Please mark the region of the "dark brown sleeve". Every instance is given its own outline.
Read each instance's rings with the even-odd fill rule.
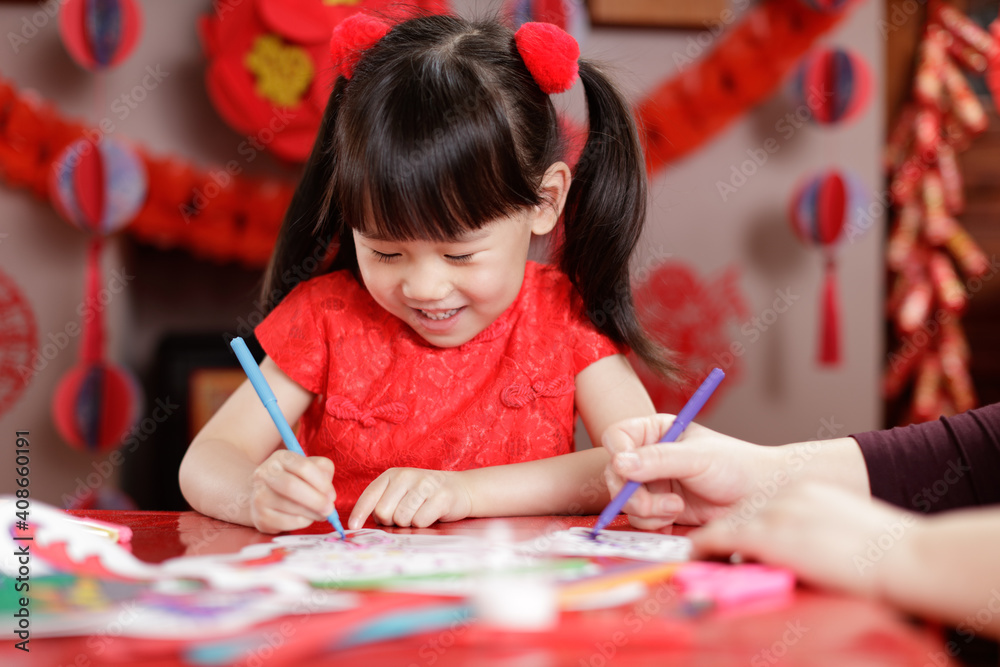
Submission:
[[[938,421],[852,435],[859,443],[868,468],[872,496],[913,511],[931,513],[960,508],[1000,503],[1000,402]]]

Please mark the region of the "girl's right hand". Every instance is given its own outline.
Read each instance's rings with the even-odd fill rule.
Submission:
[[[334,465],[328,458],[318,456],[304,457],[284,449],[279,449],[273,453],[254,470],[252,478],[251,507],[251,517],[255,528],[264,533],[276,533],[304,528],[316,521],[325,521],[327,516],[334,511],[335,492],[332,485]]]

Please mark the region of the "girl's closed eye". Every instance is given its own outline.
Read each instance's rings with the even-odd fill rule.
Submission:
[[[449,260],[458,263],[466,263],[471,262],[473,257],[473,252],[468,254],[456,255],[444,255]]]
[[[387,263],[400,256],[398,253],[386,254],[373,249],[371,249],[372,254],[374,255],[377,261]]]

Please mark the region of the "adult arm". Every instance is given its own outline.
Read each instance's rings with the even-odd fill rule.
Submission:
[[[871,495],[909,510],[930,513],[965,507],[1000,503],[1000,404],[994,404],[957,415],[926,423],[853,435],[859,445],[871,478]]]
[[[808,480],[833,483],[861,496],[868,496],[868,475],[858,443],[850,437],[789,444],[777,447],[765,447],[740,440],[691,423],[676,443],[656,444],[673,422],[673,415],[658,415],[616,423],[604,434],[604,446],[614,457],[605,474],[610,494],[616,494],[628,479],[643,483],[624,508],[632,524],[641,529],[657,529],[675,522],[696,526],[731,511],[746,513],[793,482]]]
[[[1000,550],[1000,508],[980,508],[922,517],[875,499],[867,499],[832,485],[808,483],[789,487],[747,517],[731,515],[717,519],[690,534],[698,557],[739,553],[744,557],[792,569],[803,581],[821,587],[883,600],[907,612],[955,625],[959,635],[982,634],[1000,638],[1000,570],[996,565],[996,555]]]

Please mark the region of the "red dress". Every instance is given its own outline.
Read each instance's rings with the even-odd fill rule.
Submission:
[[[469,342],[452,349],[431,346],[400,319],[381,308],[349,272],[341,271],[316,277],[295,287],[255,330],[259,343],[283,372],[318,398],[301,417],[299,438],[306,454],[327,456],[334,462],[338,512],[348,511],[371,481],[390,467],[459,470],[528,461],[573,452],[576,411],[574,403],[575,375],[598,359],[627,351],[598,331],[584,313],[582,300],[566,276],[553,266],[528,262],[523,285],[515,301],[500,317]]]

